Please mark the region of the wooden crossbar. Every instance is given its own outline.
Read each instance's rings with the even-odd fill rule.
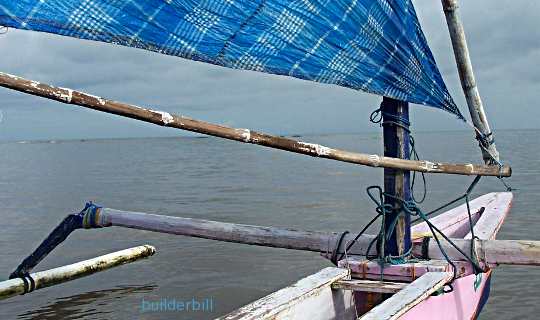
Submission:
[[[400,159],[370,154],[359,153],[331,148],[317,144],[303,142],[283,137],[275,136],[246,129],[237,129],[201,121],[182,116],[140,107],[110,100],[70,89],[56,87],[0,72],[0,86],[29,94],[46,98],[99,111],[118,115],[155,124],[218,137],[241,142],[254,144],[301,154],[373,167],[380,167],[430,173],[439,173],[465,175],[500,176],[505,177],[511,176],[511,169],[508,165],[502,167],[490,165],[464,164],[458,164]]]
[[[332,288],[335,289],[349,290],[361,292],[389,293],[395,293],[399,291],[409,284],[408,283],[390,282],[384,281],[362,280],[354,279],[349,280],[338,280],[332,284]]]

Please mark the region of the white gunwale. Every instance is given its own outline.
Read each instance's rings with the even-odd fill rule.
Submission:
[[[385,301],[375,307],[359,319],[366,320],[384,320],[397,319],[418,304],[426,299],[432,294],[444,286],[452,277],[452,273],[448,272],[429,272],[414,281]]]
[[[268,320],[291,319],[308,319],[312,320],[335,319],[352,319],[355,313],[354,308],[354,304],[351,291],[339,290],[333,290],[330,284],[346,278],[350,275],[346,269],[330,267],[322,270],[317,273],[300,280],[294,284],[273,293],[236,310],[229,314],[219,318],[219,320]]]

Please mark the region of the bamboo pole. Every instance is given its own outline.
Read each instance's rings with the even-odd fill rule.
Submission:
[[[48,270],[33,273],[24,277],[25,281],[21,278],[16,278],[0,282],[0,300],[6,299],[17,295],[21,295],[32,291],[56,285],[110,269],[114,267],[129,263],[151,256],[155,253],[155,248],[148,245],[144,245],[119,251],[87,260],[64,266]]]
[[[208,220],[196,219],[117,210],[108,208],[100,208],[93,221],[87,221],[94,227],[107,227],[114,226],[186,236],[229,242],[269,247],[310,251],[324,253],[331,253],[341,237],[341,233],[314,231],[309,231],[293,229],[220,222]],[[361,254],[365,253],[373,237],[360,237],[351,250],[352,253]],[[349,233],[343,238],[337,252],[342,254],[347,243],[353,240],[354,234]],[[370,253],[375,254],[375,245]]]
[[[299,230],[273,227],[265,227],[168,216],[118,210],[106,208],[101,208],[94,216],[94,220],[89,222],[94,227],[105,227],[116,226],[172,234],[229,242],[270,247],[319,252],[325,254],[328,258],[333,250],[337,250],[338,254],[344,253],[344,248],[355,237],[354,233],[346,234],[340,242],[341,233]],[[494,267],[500,264],[517,265],[540,265],[540,241],[514,240],[478,240],[474,241],[477,258],[485,266]],[[444,256],[435,241],[430,241],[426,251],[421,241],[412,243],[412,252],[415,257],[422,257],[426,252],[428,259],[443,260]],[[369,245],[376,236],[370,235],[362,235],[346,253],[353,255],[366,255]],[[453,261],[466,261],[465,257],[450,244],[443,240],[442,248]],[[465,253],[471,252],[471,239],[450,239],[453,243]],[[369,255],[376,255],[376,248],[372,245]]]
[[[0,72],[0,86],[33,95],[39,96],[68,104],[76,105],[100,111],[114,114],[159,125],[205,134],[222,138],[274,148],[301,154],[374,167],[381,167],[431,173],[440,173],[466,175],[499,176],[507,177],[511,175],[511,169],[508,165],[503,167],[482,165],[442,163],[426,161],[416,161],[352,152],[330,148],[317,144],[308,143],[261,133],[247,129],[237,129],[205,122],[177,115],[172,115],[166,112],[147,109],[128,104],[117,102],[69,89],[56,87]]]
[[[458,0],[441,0],[447,23],[451,39],[458,71],[472,121],[475,128],[475,133],[479,142],[485,164],[494,164],[494,159],[499,162],[499,154],[493,141],[492,132],[485,113],[481,97],[476,82],[463,25],[459,13]],[[487,145],[483,145],[481,137],[485,136],[491,143]]]

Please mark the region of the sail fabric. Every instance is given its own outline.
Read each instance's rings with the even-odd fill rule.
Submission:
[[[14,28],[46,32],[72,37],[99,41],[143,49],[232,68],[251,70],[337,85],[409,102],[440,108],[463,118],[447,89],[422,31],[411,0],[16,0],[0,0],[0,25]]]

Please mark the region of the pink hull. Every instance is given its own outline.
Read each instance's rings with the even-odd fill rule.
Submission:
[[[450,293],[430,297],[416,306],[401,317],[399,319],[408,320],[421,320],[425,319],[450,320],[475,319],[486,301],[489,295],[491,275],[491,271],[482,274],[482,280],[480,285],[475,291],[474,284],[476,279],[476,275],[471,275],[458,279],[454,283],[454,291]]]

